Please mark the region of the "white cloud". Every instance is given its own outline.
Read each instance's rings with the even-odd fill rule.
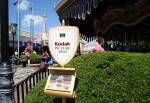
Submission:
[[[27,0],[22,0],[19,6],[19,10],[27,10],[29,7],[30,6],[30,2]]]
[[[34,21],[34,26],[41,25],[43,22],[43,18],[41,16],[37,15],[33,16],[35,15],[25,15],[22,21],[22,26],[25,27],[29,27],[30,26],[30,22],[32,18]]]

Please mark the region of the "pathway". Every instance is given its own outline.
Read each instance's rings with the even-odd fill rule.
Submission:
[[[36,66],[32,67],[27,67],[29,66],[25,67],[20,66],[16,68],[13,69],[15,69],[14,72],[14,83],[17,84],[23,80],[30,75],[38,70],[39,70],[39,69],[38,65],[36,68]]]

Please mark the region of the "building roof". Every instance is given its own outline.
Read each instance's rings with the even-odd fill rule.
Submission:
[[[87,14],[90,14],[92,9],[93,8],[97,8],[100,2],[102,2],[102,0],[61,0],[61,1],[55,8],[56,11],[60,17],[60,19],[69,18],[76,18],[85,20],[84,19],[86,18]]]

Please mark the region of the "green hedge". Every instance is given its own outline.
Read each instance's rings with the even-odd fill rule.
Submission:
[[[36,53],[32,53],[31,56],[30,63],[33,64],[39,63],[41,60],[41,55]],[[22,60],[24,59],[23,55],[21,55],[18,61],[18,64],[22,64]]]
[[[36,53],[32,53],[31,56],[31,64],[35,64],[40,62],[41,60],[41,58],[42,56]]]
[[[77,78],[78,84],[76,90],[77,95],[76,102],[77,103],[149,103],[150,101],[150,54],[133,53],[111,52],[107,52],[103,53],[95,53],[79,56],[73,59],[66,67],[75,67],[77,71]],[[25,103],[54,103],[56,99],[53,98],[55,97],[50,97],[44,96],[43,91],[45,86],[46,80],[47,79],[45,79],[34,87],[31,91],[26,97]]]

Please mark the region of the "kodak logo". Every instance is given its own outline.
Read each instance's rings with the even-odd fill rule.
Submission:
[[[70,43],[68,42],[55,42],[55,46],[70,46]]]

